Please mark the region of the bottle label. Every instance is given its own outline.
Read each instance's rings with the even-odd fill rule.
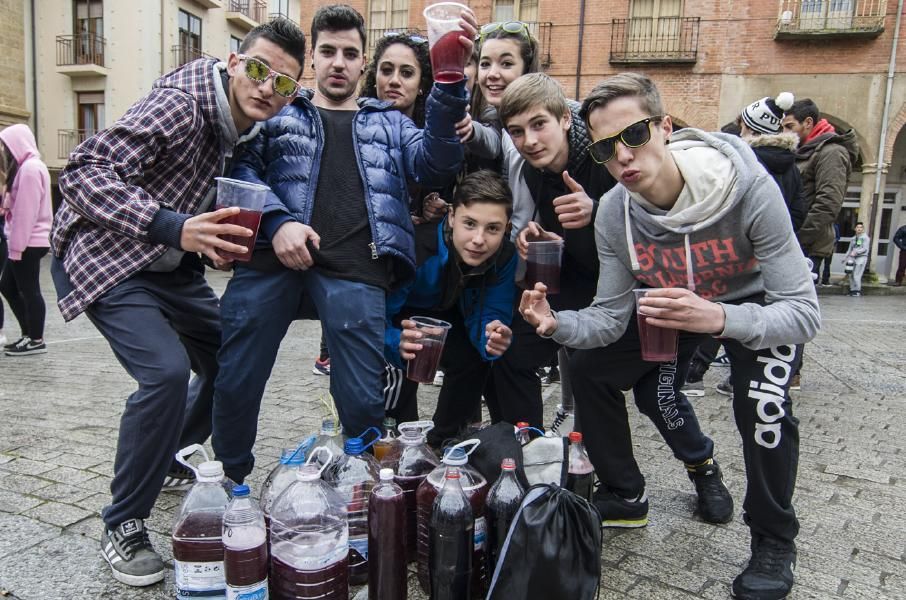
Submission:
[[[354,550],[361,555],[364,560],[368,560],[368,542],[367,538],[361,538],[357,539],[349,539],[349,547]]]
[[[268,600],[268,589],[267,578],[261,582],[248,586],[227,586],[226,600]]]
[[[484,550],[486,545],[487,533],[486,519],[484,517],[480,517],[474,520],[474,550],[477,551]]]
[[[226,589],[224,566],[224,561],[202,562],[191,562],[174,560],[174,568],[175,584],[178,597],[198,595],[198,592],[218,592],[222,595]]]

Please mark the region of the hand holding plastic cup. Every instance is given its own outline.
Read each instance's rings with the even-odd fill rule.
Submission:
[[[215,205],[217,209],[232,207],[240,207],[240,213],[223,219],[221,223],[234,224],[250,229],[254,233],[249,237],[243,237],[232,235],[223,236],[224,240],[244,247],[248,250],[242,254],[238,254],[222,251],[217,252],[223,259],[245,262],[250,260],[255,243],[265,201],[270,188],[266,186],[223,177],[217,177],[217,195]]]
[[[665,288],[640,288],[634,290],[642,360],[650,362],[671,362],[677,359],[678,339],[678,330],[659,327],[648,323],[646,318],[640,311],[640,299],[650,291],[659,290]]]
[[[421,316],[413,316],[409,319],[414,322],[417,330],[423,336],[417,341],[423,348],[415,353],[415,358],[408,361],[407,370],[407,378],[418,383],[432,383],[439,365],[447,333],[451,327],[450,323],[437,319]]]
[[[441,83],[454,83],[460,81],[464,78],[464,69],[470,57],[470,53],[459,40],[460,36],[469,37],[468,33],[461,28],[460,23],[462,12],[470,10],[466,5],[453,2],[441,2],[426,7],[423,12],[427,24],[429,47],[434,81]]]
[[[547,288],[547,295],[559,294],[560,290],[560,281],[563,246],[563,240],[529,241],[527,245],[526,271],[525,280],[527,289],[533,289],[535,284],[539,282],[544,283]]]

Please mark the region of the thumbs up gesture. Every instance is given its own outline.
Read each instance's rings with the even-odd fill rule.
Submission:
[[[560,222],[564,229],[578,229],[584,227],[590,223],[593,209],[593,202],[580,184],[570,177],[569,172],[563,171],[563,180],[570,193],[553,199],[553,206]]]

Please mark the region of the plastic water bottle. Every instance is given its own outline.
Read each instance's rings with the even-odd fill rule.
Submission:
[[[391,417],[387,417],[382,421],[382,426],[384,430],[384,436],[374,444],[374,455],[382,468],[390,468],[396,471],[396,466],[392,460],[385,464],[384,460],[388,453],[394,453],[393,450],[399,446],[396,430],[397,426],[396,420]]]
[[[274,502],[283,491],[297,479],[296,474],[304,464],[309,450],[314,446],[315,436],[311,436],[295,448],[288,448],[284,450],[278,463],[265,480],[260,496],[260,505],[263,512],[268,534],[270,534],[270,512]]]
[[[570,446],[569,453],[569,463],[566,489],[589,501],[592,501],[595,474],[593,466],[584,447],[583,437],[580,432],[573,431],[569,435]]]
[[[178,600],[188,600],[202,596],[206,598],[226,599],[226,584],[224,572],[224,548],[222,538],[223,514],[229,502],[229,486],[225,479],[222,464],[218,461],[210,461],[202,445],[195,444],[179,451],[176,455],[176,460],[196,473],[196,481],[184,499],[177,514],[172,535],[172,546],[174,561],[176,596]],[[206,458],[197,468],[188,463],[186,457],[198,451]]]
[[[492,577],[503,548],[511,523],[519,507],[525,492],[516,475],[516,461],[511,458],[505,458],[501,464],[501,475],[489,490],[486,505],[486,513],[488,533],[487,567],[489,575]]]
[[[325,481],[337,490],[346,503],[349,529],[349,584],[360,585],[367,583],[368,573],[368,504],[371,493],[378,480],[380,467],[373,456],[365,452],[380,436],[380,431],[375,427],[371,427],[358,437],[348,439],[344,446],[344,454],[339,460],[326,470],[323,476]],[[374,438],[367,446],[362,438],[371,432]]]
[[[406,550],[406,505],[402,488],[395,483],[393,470],[385,468],[380,470],[380,483],[374,488],[369,502],[368,517],[368,546],[369,550],[368,567],[368,597],[377,600],[405,600],[407,595]]]
[[[224,547],[224,557],[227,600],[268,600],[268,585],[267,581],[268,563],[267,539],[263,512],[256,501],[250,497],[248,485],[239,485],[233,488],[233,498],[228,505],[224,514],[222,535]]]
[[[472,585],[472,596],[476,598],[483,597],[487,586],[487,576],[485,554],[486,538],[485,501],[488,489],[487,481],[479,472],[468,465],[468,455],[480,444],[480,440],[470,439],[449,448],[446,452],[441,465],[433,470],[418,488],[416,493],[417,509],[417,554],[419,583],[424,591],[429,592],[429,527],[434,502],[444,484],[446,471],[450,468],[456,467],[460,476],[460,484],[466,496],[470,500],[474,522]]]
[[[297,480],[278,497],[271,510],[271,557],[270,590],[275,600],[348,600],[348,527],[345,501],[335,490],[321,479],[323,466],[319,468],[312,459],[297,472]],[[316,448],[326,465],[333,459],[328,448]]]
[[[526,422],[518,422],[516,425],[516,429],[515,433],[517,441],[524,447],[531,439],[529,429],[530,425]]]
[[[343,443],[342,434],[335,420],[331,418],[322,420],[319,433],[312,447],[324,447],[330,450],[334,464],[343,454]],[[322,461],[326,455],[322,453],[317,455],[317,461],[320,466]]]
[[[444,485],[434,502],[429,528],[429,562],[430,596],[432,600],[467,600],[471,599],[474,526],[474,520],[470,502],[463,490],[460,481],[460,470],[454,466],[446,469]]]
[[[432,471],[439,465],[439,460],[426,444],[426,435],[434,426],[432,421],[403,422],[399,427],[399,447],[386,455],[385,460],[396,464],[396,474],[394,481],[403,489],[406,505],[406,553],[408,562],[416,560],[417,528],[417,508],[416,493],[419,486]]]

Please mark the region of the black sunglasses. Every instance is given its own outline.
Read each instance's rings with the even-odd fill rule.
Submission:
[[[650,122],[658,123],[663,117],[662,115],[645,118],[628,126],[615,135],[600,139],[592,143],[588,150],[593,160],[600,165],[608,162],[616,155],[616,144],[618,140],[630,148],[640,148],[649,142],[651,138]]]

